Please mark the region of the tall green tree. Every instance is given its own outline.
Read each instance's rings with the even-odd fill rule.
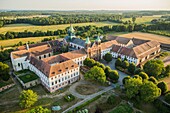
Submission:
[[[156,78],[152,76],[147,80],[153,82],[155,84],[159,83],[158,82]]]
[[[108,53],[104,55],[104,59],[107,63],[108,62],[112,61],[112,54],[110,53]]]
[[[109,78],[113,81],[117,82],[119,78],[119,74],[118,71],[114,70],[111,70],[109,73]]]
[[[130,63],[128,69],[128,71],[132,74],[134,74],[136,67],[136,66],[134,63]]]
[[[124,62],[123,60],[122,66],[125,70],[126,69],[129,67],[129,62],[125,60]]]
[[[95,66],[93,67],[85,74],[85,78],[86,78],[98,81],[99,82],[104,83],[106,80],[106,76],[104,70],[100,67]]]
[[[118,58],[115,63],[115,66],[122,66],[122,60],[119,58]]]
[[[20,95],[19,98],[19,103],[20,107],[24,108],[28,108],[32,106],[32,104],[33,106],[36,101],[37,101],[38,97],[37,93],[32,91],[33,90],[23,90]]]
[[[126,79],[126,81],[124,85],[124,86],[126,90],[126,94],[128,98],[136,97],[139,93],[139,91],[142,85],[142,80],[138,78],[128,78],[130,79]]]
[[[109,72],[110,74],[111,68],[108,66],[107,65],[104,71],[106,75],[106,77],[109,77]]]
[[[136,19],[136,17],[132,17],[133,25],[135,23]]]
[[[1,62],[0,63],[0,76],[4,81],[8,81],[10,77],[9,72],[9,66],[8,65]]]
[[[158,98],[161,94],[161,89],[157,87],[157,85],[150,81],[144,81],[144,82],[141,87],[140,90],[140,95],[142,100],[146,102],[151,102]]]
[[[143,67],[145,72],[150,76],[154,76],[154,77],[158,78],[160,74],[164,71],[164,63],[160,60],[151,60],[147,61],[144,65],[144,67]]]

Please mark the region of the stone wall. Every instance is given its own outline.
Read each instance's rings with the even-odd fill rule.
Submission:
[[[14,86],[16,84],[13,83],[11,84],[10,84],[0,88],[0,92],[1,92]]]

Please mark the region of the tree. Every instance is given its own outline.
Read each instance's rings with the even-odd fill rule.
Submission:
[[[139,76],[143,78],[141,79],[148,79],[149,78],[147,74],[145,72],[141,72],[140,71]]]
[[[168,76],[169,78],[170,74],[170,65],[167,65],[165,68],[165,76]]]
[[[116,100],[115,95],[110,95],[108,99],[107,98],[107,103],[111,105],[115,104]]]
[[[121,66],[122,64],[122,60],[119,58],[118,58],[115,63],[115,66]]]
[[[110,77],[109,76],[111,69],[109,66],[106,66],[105,70],[104,70],[106,77]]]
[[[125,60],[124,62],[123,60],[122,66],[125,70],[126,69],[129,67],[129,62]]]
[[[19,101],[19,103],[20,107],[24,108],[28,108],[32,106],[33,105],[35,105],[33,104],[37,101],[38,97],[39,96],[35,93],[37,92],[33,92],[32,90],[23,90],[20,95],[19,98],[20,103]]]
[[[157,84],[157,79],[154,77],[152,76],[147,80],[153,82],[155,84]]]
[[[109,78],[112,80],[117,82],[119,78],[119,74],[118,71],[114,70],[111,70],[109,73]]]
[[[136,67],[137,66],[133,63],[130,63],[129,68],[128,66],[128,71],[132,74],[134,74]]]
[[[127,79],[124,85],[124,86],[126,90],[126,94],[128,98],[136,97],[139,93],[139,91],[142,85],[142,80],[138,78],[130,78],[128,79]]]
[[[148,81],[144,81],[144,82],[141,87],[140,90],[140,95],[142,100],[146,102],[151,102],[158,98],[161,94],[161,89],[156,86],[158,85],[156,85],[152,82]]]
[[[136,17],[132,17],[133,25],[135,23],[136,19]]]
[[[129,76],[127,76],[123,78],[122,83],[125,84],[126,80],[130,79],[132,77]]]
[[[157,78],[158,78],[160,74],[161,74],[164,69],[164,63],[160,60],[149,60],[151,61],[147,61],[144,65],[144,70],[149,76],[153,76]]]
[[[144,71],[140,68],[137,68],[134,73],[136,74],[140,74],[138,73],[142,72]]]
[[[104,83],[106,80],[106,76],[104,70],[100,67],[95,66],[93,67],[85,74],[85,78],[89,78],[93,80],[100,81],[98,82]]]
[[[8,65],[1,62],[0,63],[0,76],[4,81],[8,81],[10,77],[9,72],[9,66]]]
[[[104,60],[108,62],[112,61],[112,54],[110,53],[108,53],[104,55]]]
[[[162,81],[163,82],[159,82],[157,85],[159,89],[160,88],[161,89],[161,93],[164,94],[168,91],[168,87],[166,83]]]
[[[87,57],[84,61],[84,65],[88,66],[89,67],[93,67],[95,64],[95,60],[88,58]]]
[[[41,107],[43,106],[40,106],[36,107],[26,112],[27,113],[51,113],[51,111],[49,109],[45,108]]]

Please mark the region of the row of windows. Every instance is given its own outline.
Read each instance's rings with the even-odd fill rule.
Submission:
[[[55,85],[64,81],[65,80],[70,79],[70,76],[66,76],[64,77],[57,80],[59,81],[56,80],[55,82],[51,82],[52,85]],[[76,76],[77,74],[78,76],[78,71],[77,73],[71,74],[71,78]]]
[[[77,78],[74,78],[69,81],[67,81],[55,86],[56,87],[52,87],[52,91],[53,90],[56,88],[57,89],[63,86],[68,84],[70,81],[73,82],[77,80]]]
[[[51,77],[51,80],[64,76],[67,74],[74,72],[79,69],[77,67],[76,69],[70,70],[69,71],[55,76],[56,77]]]

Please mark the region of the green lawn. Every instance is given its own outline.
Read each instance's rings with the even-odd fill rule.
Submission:
[[[70,26],[70,24],[55,25],[39,26],[27,24],[12,24],[14,25],[9,25],[5,27],[0,28],[0,33],[3,34],[7,32],[8,31],[19,32],[27,30],[28,31],[37,31],[35,30],[45,31],[49,30],[54,31],[58,29],[65,29],[65,28]],[[93,22],[81,23],[71,24],[74,26],[84,26],[93,25],[101,27],[101,26],[112,25],[118,24],[119,23],[110,22],[106,21],[104,22]],[[23,26],[24,25],[26,26]]]
[[[20,79],[25,83],[35,80],[39,78],[35,73],[28,71],[25,75],[19,76],[19,80]]]
[[[151,24],[151,20],[160,18],[161,16],[162,15],[158,15],[156,16],[149,16],[137,17],[136,19],[136,23],[139,24]],[[132,18],[124,18],[122,19],[124,22],[129,20],[132,21]]]

